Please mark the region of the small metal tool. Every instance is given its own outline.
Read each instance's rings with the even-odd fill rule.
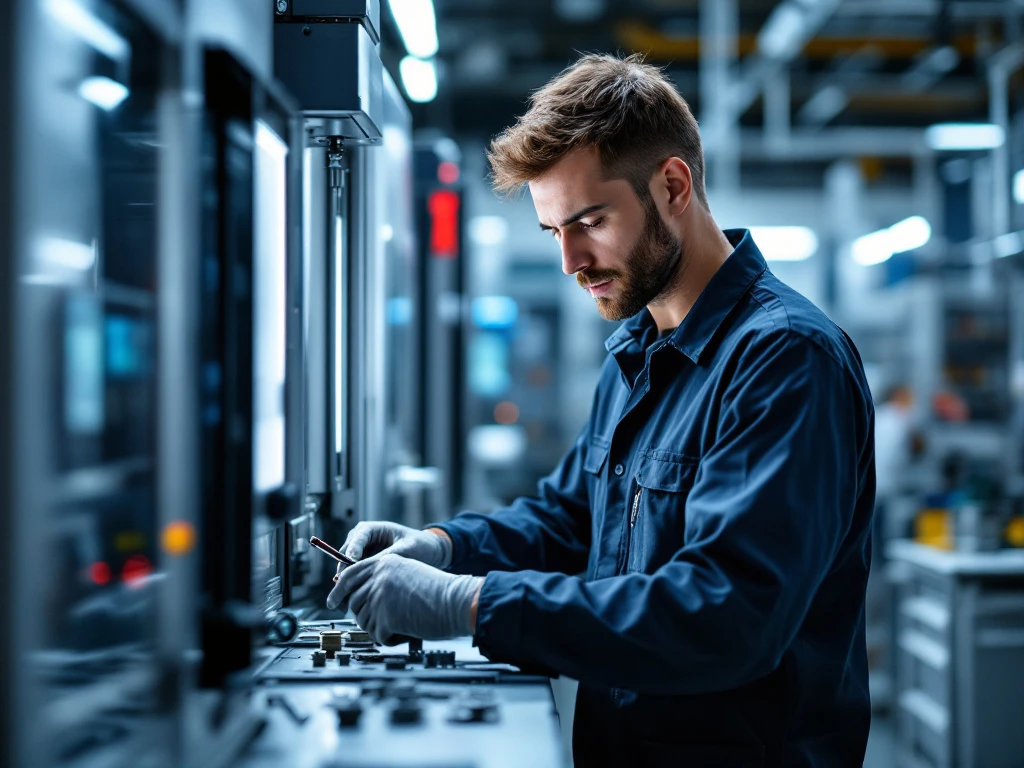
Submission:
[[[349,566],[353,565],[357,562],[347,556],[322,540],[315,536],[311,536],[309,540],[310,545],[326,554],[339,562]]]

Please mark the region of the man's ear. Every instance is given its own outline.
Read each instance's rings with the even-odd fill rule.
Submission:
[[[667,192],[669,215],[674,216],[682,214],[689,206],[692,199],[693,191],[692,173],[688,165],[681,159],[677,157],[671,157],[663,162],[659,169],[659,175]]]

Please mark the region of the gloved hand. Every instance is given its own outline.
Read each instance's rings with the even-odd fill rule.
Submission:
[[[379,522],[360,522],[350,532],[340,551],[355,560],[361,560],[385,551],[423,562],[438,568],[445,568],[451,563],[452,551],[451,540],[447,535],[418,530],[395,523],[383,521]]]
[[[480,577],[448,574],[424,563],[389,553],[385,553],[362,561],[343,570],[337,578],[338,582],[331,595],[343,609],[351,607],[361,627],[375,640],[386,645],[398,644],[400,635],[429,640],[445,639],[474,634],[473,602],[484,580]]]

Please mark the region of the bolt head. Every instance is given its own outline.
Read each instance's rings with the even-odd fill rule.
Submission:
[[[285,13],[288,9],[288,0],[277,0],[276,7],[278,13]]]

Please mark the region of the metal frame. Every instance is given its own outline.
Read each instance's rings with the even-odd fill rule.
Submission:
[[[13,353],[17,294],[15,217],[15,159],[16,153],[12,119],[0,121],[0,319],[0,366],[7,371],[15,370]],[[9,511],[18,509],[14,503],[14,471],[15,440],[13,430],[13,384],[11,376],[0,376],[0,504],[8,512],[0,517],[0,581],[4,586],[0,591],[0,610],[4,616],[15,616],[17,567],[18,517]],[[18,729],[13,721],[16,704],[18,680],[17,643],[13,633],[5,632],[0,637],[0,674],[6,682],[0,695],[0,764],[19,765]],[[17,2],[0,3],[0,107],[6,115],[17,115],[15,73],[21,71],[17,65]]]

